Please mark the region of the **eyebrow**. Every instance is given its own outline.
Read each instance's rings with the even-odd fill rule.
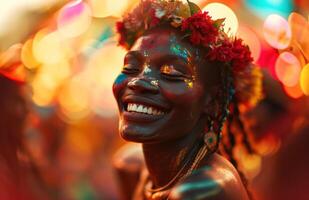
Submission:
[[[128,51],[124,57],[125,58],[129,57],[127,56],[132,56],[138,58],[138,59],[142,59],[142,55],[140,51],[129,51],[129,53]]]

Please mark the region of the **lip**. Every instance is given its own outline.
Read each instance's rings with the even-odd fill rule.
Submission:
[[[167,114],[159,115],[151,115],[140,113],[133,112],[123,111],[123,118],[127,121],[138,122],[147,123],[156,121],[164,117]]]

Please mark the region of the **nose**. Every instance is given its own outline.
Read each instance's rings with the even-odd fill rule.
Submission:
[[[134,78],[129,81],[128,83],[128,87],[132,90],[144,93],[150,93],[155,94],[159,92],[159,87],[156,81],[154,80],[149,79],[144,77],[137,77],[139,78]]]

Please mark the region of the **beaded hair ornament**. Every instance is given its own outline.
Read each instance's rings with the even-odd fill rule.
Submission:
[[[119,35],[119,45],[128,50],[133,46],[134,42],[148,30],[164,24],[168,24],[183,33],[184,38],[188,38],[193,45],[208,49],[207,50],[206,60],[227,64],[232,75],[233,83],[233,92],[238,102],[247,105],[253,105],[261,98],[261,75],[259,70],[251,64],[253,60],[248,46],[244,45],[242,40],[234,37],[230,37],[223,31],[224,19],[212,20],[211,16],[206,12],[202,12],[200,8],[195,4],[187,0],[187,5],[179,0],[141,0],[140,4],[131,12],[124,16],[122,21],[117,22],[116,29]]]

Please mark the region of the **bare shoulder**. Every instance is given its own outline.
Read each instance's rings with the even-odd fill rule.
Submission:
[[[134,171],[139,170],[139,173],[144,163],[142,148],[140,144],[130,143],[128,143],[123,146],[114,154],[113,159],[113,166],[115,167],[113,168],[126,170],[134,172]]]
[[[197,199],[202,200],[247,200],[248,196],[244,186],[241,180],[237,171],[230,162],[218,154],[214,154],[206,160],[202,162],[201,166],[196,170],[188,177],[180,183],[173,188],[171,192],[170,199],[175,200],[193,200]]]
[[[113,167],[116,175],[119,188],[120,191],[122,196],[122,199],[127,200],[132,199],[133,194],[137,185],[139,181],[141,172],[144,166],[144,161],[142,149],[141,145],[130,143],[125,145],[118,150],[113,157]]]

